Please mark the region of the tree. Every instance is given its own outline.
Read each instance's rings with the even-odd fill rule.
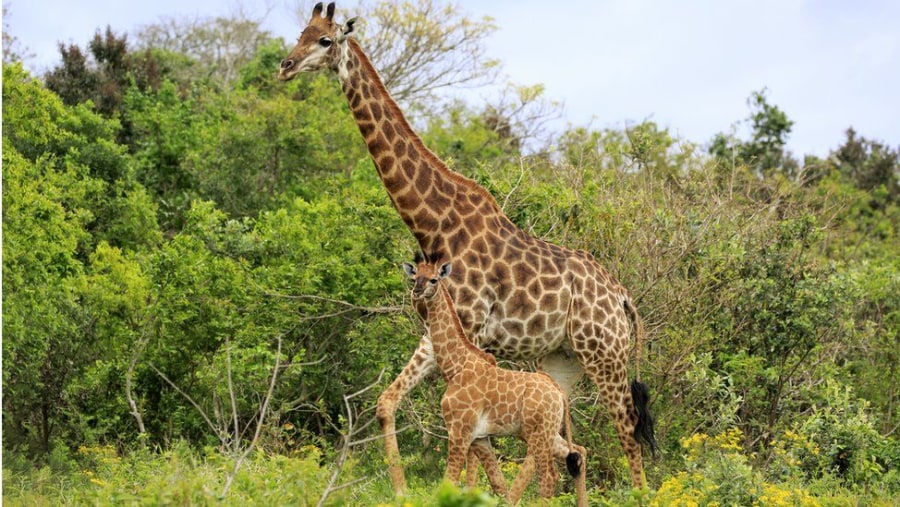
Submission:
[[[752,93],[747,102],[751,110],[750,116],[744,121],[750,125],[752,139],[745,141],[720,133],[715,136],[709,148],[709,153],[718,158],[722,163],[729,164],[736,162],[744,164],[760,177],[779,172],[792,179],[798,177],[798,164],[785,149],[786,143],[794,122],[778,107],[769,103],[764,89]]]
[[[887,192],[888,202],[897,202],[900,197],[900,152],[876,141],[872,141],[858,135],[853,128],[848,128],[846,132],[846,139],[843,145],[831,153],[831,157],[837,170],[862,190],[874,191],[882,187]]]
[[[265,210],[274,210],[298,197],[309,198],[317,194],[326,175],[349,174],[366,155],[365,146],[351,117],[346,112],[345,101],[336,82],[323,75],[310,81],[299,80],[284,89],[260,91],[254,87],[258,81],[251,69],[260,68],[254,61],[245,74],[247,88],[221,94],[200,86],[183,95],[172,82],[164,84],[159,91],[146,93],[133,89],[127,96],[128,111],[125,117],[134,131],[132,151],[135,155],[138,179],[160,200],[161,221],[168,230],[177,231],[183,223],[183,216],[195,198],[213,201],[231,217],[254,216]],[[309,100],[291,100],[290,93]],[[264,61],[272,53],[263,52],[260,56]]]
[[[157,51],[177,60],[186,57],[190,62],[179,64],[173,71],[173,78],[184,81],[208,81],[223,89],[232,85],[238,78],[242,68],[254,58],[259,49],[272,39],[270,33],[260,29],[261,20],[248,18],[242,11],[232,17],[181,19],[169,18],[157,23],[147,25],[138,30],[136,48]]]
[[[559,104],[545,99],[542,86],[515,86],[509,83],[493,101],[481,107],[474,107],[458,100],[443,104],[441,108],[428,116],[427,128],[423,130],[423,137],[428,146],[462,172],[473,171],[481,165],[496,166],[514,161],[524,153],[537,153],[547,149],[550,145],[553,136],[546,130],[546,123],[560,113]]]
[[[525,153],[543,153],[552,145],[553,133],[548,130],[548,123],[562,116],[563,104],[549,99],[544,94],[544,86],[540,84],[528,86],[508,82],[498,93],[496,97],[485,105],[481,113],[481,118],[485,125],[495,132],[507,146],[507,150],[518,154]]]
[[[116,117],[121,111],[122,103],[126,90],[132,83],[140,89],[149,88],[155,89],[159,87],[162,77],[159,65],[152,53],[148,51],[134,53],[129,51],[126,35],[117,35],[108,26],[103,34],[98,30],[88,45],[88,53],[83,52],[78,46],[59,44],[62,63],[46,74],[45,81],[47,88],[57,93],[65,104],[72,105],[91,100],[97,111],[107,117]]]
[[[409,0],[399,3],[381,0],[373,4],[361,4],[358,10],[361,43],[372,60],[384,83],[395,99],[407,105],[420,107],[433,102],[437,91],[456,86],[475,87],[494,82],[499,62],[486,58],[484,42],[497,28],[492,18],[471,19],[459,6],[437,0]],[[308,9],[298,10],[298,22],[306,24],[309,14]],[[355,15],[353,11],[344,11],[347,19]]]
[[[86,311],[79,288],[90,271],[87,267],[98,245],[115,250],[105,239],[133,252],[153,245],[159,239],[152,203],[141,197],[140,188],[127,180],[128,159],[124,149],[114,143],[116,124],[97,115],[84,105],[68,106],[23,71],[21,64],[3,65],[3,382],[3,445],[39,456],[51,450],[57,440],[76,441],[90,428],[82,422],[77,398],[71,390],[95,364],[113,358],[119,347],[89,331],[102,319],[107,327],[104,311]]]
[[[61,97],[63,102],[70,105],[80,104],[92,98],[98,86],[98,78],[97,73],[89,68],[88,56],[78,46],[72,45],[67,46],[61,43],[58,46],[63,62],[44,77],[47,87]]]

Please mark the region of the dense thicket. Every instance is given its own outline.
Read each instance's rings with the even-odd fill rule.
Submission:
[[[131,53],[127,41],[108,29],[91,42],[89,52],[61,46],[62,64],[39,81],[14,63],[3,66],[3,467],[19,474],[34,465],[76,470],[97,457],[83,450],[111,444],[119,454],[184,445],[234,451],[247,446],[263,413],[257,445],[271,455],[306,456],[312,444],[329,454],[348,425],[344,395],[376,384],[353,401],[353,411],[369,407],[413,351],[423,328],[409,307],[398,264],[414,253],[414,243],[387,198],[333,76],[308,76],[286,85],[274,84],[273,71],[286,49],[284,41],[266,39],[232,79],[203,79],[184,72],[195,56],[147,47]],[[421,121],[425,142],[455,167],[488,188],[516,223],[538,237],[593,253],[634,293],[648,333],[644,378],[650,384],[664,455],[647,469],[659,499],[704,487],[693,471],[713,482],[717,472],[732,478],[752,464],[771,482],[828,480],[865,494],[896,495],[900,486],[898,362],[900,353],[900,166],[897,149],[848,129],[845,142],[825,158],[795,159],[783,149],[793,123],[759,91],[750,97],[750,139],[719,135],[704,149],[648,122],[620,130],[573,129],[557,137],[552,150],[523,157],[521,135],[494,116],[502,109],[452,104]],[[404,406],[400,420],[415,427],[400,435],[412,474],[437,480],[434,463],[442,458],[437,386],[425,386]],[[590,385],[583,385],[573,403],[577,435],[591,453],[593,481],[624,479],[620,448]],[[378,441],[357,449],[363,475],[382,473]],[[733,461],[705,462],[700,457],[717,450]]]

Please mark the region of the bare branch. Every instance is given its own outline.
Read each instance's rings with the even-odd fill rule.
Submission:
[[[237,446],[241,436],[238,433],[239,423],[237,409],[237,405],[232,377],[231,352],[231,345],[230,338],[226,338],[226,364],[228,388],[231,401],[233,421],[233,426],[235,434],[233,441]]]
[[[330,494],[341,489],[351,486],[366,479],[366,477],[362,477],[340,485],[336,485],[338,478],[349,453],[351,448],[364,442],[370,441],[373,439],[365,439],[362,441],[355,441],[354,437],[371,424],[372,419],[360,428],[356,427],[356,421],[351,401],[379,385],[386,370],[382,369],[377,379],[362,389],[353,393],[343,397],[347,416],[346,430],[342,434],[342,445],[341,450],[328,484],[317,503],[317,507],[322,507]],[[383,434],[378,436],[383,439]]]
[[[276,293],[268,291],[263,291],[262,294],[268,297],[275,297],[289,299],[315,301],[337,305],[344,307],[344,309],[328,313],[301,317],[303,321],[321,320],[339,316],[356,311],[371,314],[397,314],[406,312],[406,308],[399,306],[389,306],[369,307],[356,305],[346,301],[315,295],[289,295]]]
[[[250,453],[255,448],[262,430],[269,404],[273,395],[280,367],[281,353],[283,337],[280,333],[277,337],[277,344],[275,362],[272,369],[269,386],[258,415],[256,429],[253,438],[249,444],[235,461],[232,471],[228,476],[222,492],[219,497],[223,499],[226,495],[243,462]],[[236,426],[235,430],[236,434],[238,430]]]
[[[140,434],[146,434],[147,432],[140,412],[135,401],[133,393],[133,378],[136,365],[146,346],[150,339],[144,331],[136,344],[125,375],[125,389],[126,399],[129,405],[131,414],[136,420]]]
[[[227,445],[227,440],[224,434],[210,419],[202,408],[194,401],[192,397],[182,390],[163,373],[152,363],[148,363],[148,366],[168,384],[186,399],[198,412],[210,428],[217,436],[223,446]]]

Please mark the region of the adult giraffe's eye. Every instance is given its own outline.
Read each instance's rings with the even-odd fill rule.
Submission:
[[[323,37],[319,39],[319,42],[320,46],[327,48],[331,46],[333,42],[330,38],[324,37]]]
[[[437,284],[439,280],[438,278],[433,278],[428,281],[432,284]]]

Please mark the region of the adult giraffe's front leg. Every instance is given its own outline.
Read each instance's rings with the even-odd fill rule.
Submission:
[[[407,486],[402,466],[396,434],[396,425],[395,414],[400,401],[406,394],[436,369],[432,346],[430,339],[426,334],[421,340],[415,352],[400,374],[378,398],[376,410],[376,416],[381,426],[389,472],[395,494],[400,495],[405,493]]]

